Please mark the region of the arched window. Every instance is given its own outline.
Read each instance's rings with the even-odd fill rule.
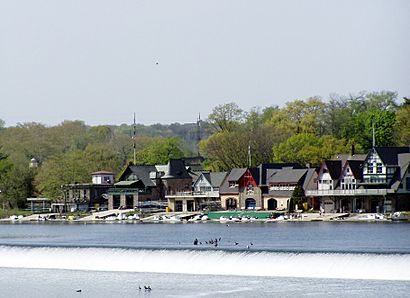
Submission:
[[[268,210],[276,210],[277,208],[277,203],[276,199],[271,198],[271,199],[268,200]]]
[[[251,198],[249,198],[245,200],[245,208],[248,209],[255,209],[256,207],[256,203],[255,199]]]

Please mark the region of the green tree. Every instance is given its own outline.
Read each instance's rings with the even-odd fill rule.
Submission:
[[[375,142],[377,146],[394,146],[394,135],[395,117],[395,112],[386,110],[370,110],[370,111],[359,113],[354,119],[354,124],[351,129],[351,138],[356,142],[362,146],[366,151],[372,147],[373,121],[374,118]]]
[[[402,146],[408,146],[410,143],[410,99],[406,98],[404,98],[404,102],[403,104],[398,110],[396,114],[396,122],[394,126],[394,130],[395,138],[397,145]]]
[[[108,143],[113,139],[114,133],[112,129],[109,126],[105,125],[101,125],[97,126],[94,126],[88,129],[87,133],[87,137],[88,143],[99,144],[103,144]]]
[[[289,206],[289,212],[294,212],[292,211],[296,210],[296,205],[298,210],[303,210],[304,208],[303,204],[307,202],[307,200],[303,187],[302,187],[299,185],[297,185],[293,191],[290,199]]]
[[[23,208],[26,204],[26,199],[32,195],[34,191],[33,186],[33,182],[35,171],[32,169],[28,169],[28,166],[23,168],[20,166],[14,164],[6,158],[0,158],[0,195],[1,203],[3,208]]]
[[[283,109],[277,110],[274,109],[269,111],[272,116],[267,122],[277,128],[288,131],[293,134],[304,133],[312,133],[320,136],[324,133],[325,121],[325,105],[321,99],[317,98],[310,98],[305,101],[301,100],[297,100],[286,103],[286,105]]]
[[[219,105],[213,109],[212,113],[208,116],[208,120],[210,124],[214,131],[214,132],[219,131],[231,131],[235,129],[239,124],[243,122],[244,117],[244,113],[242,109],[235,103],[229,103],[225,104]]]
[[[271,148],[276,144],[278,144],[288,137],[288,134],[282,130],[273,128],[268,125],[260,125],[251,130],[244,126],[237,127],[234,131],[226,132],[219,132],[212,135],[206,140],[203,140],[200,144],[200,151],[207,159],[209,169],[216,171],[224,171],[236,168],[246,167],[249,165],[248,158],[249,146],[250,148],[252,166],[256,166],[262,163],[267,163],[273,160],[273,156]]]
[[[391,111],[395,112],[397,110],[398,106],[396,102],[397,98],[397,92],[387,91],[382,91],[378,92],[373,92],[367,93],[365,97],[366,101],[366,109],[369,110],[376,110]]]
[[[49,128],[48,139],[56,144],[57,149],[54,154],[66,153],[73,150],[84,150],[87,145],[87,127],[83,121],[68,121],[66,120],[56,126]]]
[[[305,134],[303,133],[295,135],[278,145],[273,147],[274,160],[278,162],[293,162],[301,164],[309,164],[315,166],[319,166],[322,161],[330,158],[337,153],[348,153],[350,150],[350,145],[344,140],[339,140],[327,135],[322,137],[318,137],[313,134]]]
[[[121,168],[121,162],[117,155],[110,149],[101,145],[90,145],[83,151],[79,150],[71,151],[67,154],[54,156],[45,161],[40,169],[38,174],[35,180],[37,189],[41,195],[54,199],[61,197],[61,185],[65,184],[80,183],[89,183],[91,180],[91,173],[100,170],[107,170],[115,173]]]
[[[162,164],[166,164],[171,159],[178,159],[183,157],[184,153],[181,148],[181,141],[177,138],[155,138],[149,145],[138,152],[137,157],[137,164],[148,165]]]

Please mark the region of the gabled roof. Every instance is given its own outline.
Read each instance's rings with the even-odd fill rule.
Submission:
[[[362,166],[364,161],[360,160],[348,160],[347,163],[349,166],[352,172],[352,173],[356,180],[362,180],[363,178],[363,171]]]
[[[342,160],[327,160],[326,159],[325,164],[332,179],[335,180],[340,178],[342,169]]]
[[[398,155],[398,163],[402,173],[401,174],[401,179],[403,179],[405,174],[405,173],[410,165],[410,153],[403,153]]]
[[[129,166],[129,171],[130,169],[131,173],[127,174],[128,173],[127,169],[120,178],[120,181],[124,179],[122,179],[125,175],[129,176],[132,172],[137,178],[137,180],[141,180],[145,186],[145,187],[150,186],[155,186],[155,183],[151,180],[150,175],[151,172],[156,172],[156,170],[155,166],[149,165],[145,165],[141,166]]]
[[[410,147],[374,147],[374,149],[377,153],[385,165],[393,166],[397,166],[398,164],[398,155],[404,153],[410,153]]]
[[[398,154],[398,160],[399,168],[396,172],[396,175],[392,178],[391,188],[397,190],[400,185],[403,181],[408,170],[410,170],[410,153],[405,153],[401,154]]]
[[[248,169],[251,174],[257,185],[260,185],[260,180],[261,176],[260,173],[259,168],[248,168]]]
[[[229,187],[229,182],[235,182],[239,181],[242,176],[244,175],[247,170],[247,168],[235,168],[231,170],[231,171],[224,180],[220,187],[219,193],[228,193],[230,194],[239,192],[239,187]]]
[[[338,154],[332,160],[324,161],[327,167],[332,178],[333,179],[339,179],[341,175],[343,168],[348,164],[355,178],[361,180],[363,175],[361,166],[368,156],[365,154],[353,154],[355,155],[347,154]]]
[[[217,188],[221,187],[222,183],[223,183],[225,178],[226,178],[228,173],[226,172],[204,172],[206,173],[202,173],[196,180],[194,184],[196,184],[199,179],[201,176],[204,177],[213,188],[217,187]]]

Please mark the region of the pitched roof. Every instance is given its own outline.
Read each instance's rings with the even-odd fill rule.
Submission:
[[[222,193],[228,193],[230,194],[239,192],[239,187],[229,187],[229,182],[231,181],[235,182],[239,180],[245,173],[247,169],[245,168],[236,168],[232,169],[225,179],[224,179],[222,184],[221,184],[219,192]]]
[[[227,178],[227,181],[237,181],[243,176],[247,169],[248,168],[236,168],[232,169]]]
[[[184,161],[181,159],[172,159],[170,160],[169,160],[165,174],[162,178],[163,179],[192,179],[192,177],[191,177],[186,169]]]
[[[347,162],[352,172],[352,173],[356,180],[362,180],[363,178],[363,168],[362,170],[363,161],[361,160],[348,160]]]
[[[304,168],[306,168],[301,165],[297,163],[269,163],[265,164],[262,164],[258,166],[259,172],[260,181],[259,182],[260,185],[266,185],[267,183],[266,181],[269,176],[269,174],[270,170],[288,168],[300,169]]]
[[[398,162],[399,166],[402,171],[401,176],[402,174],[402,179],[404,178],[405,172],[410,163],[410,153],[403,153],[398,155]]]
[[[228,173],[226,172],[211,172],[206,174],[209,175],[209,180],[213,188],[214,187],[220,187],[222,184],[224,180]]]
[[[399,170],[396,171],[396,175],[394,176],[392,180],[391,187],[392,188],[397,190],[400,185],[403,181],[407,172],[410,168],[410,153],[405,153],[401,154],[398,154],[398,158]]]
[[[391,166],[398,165],[398,155],[404,153],[410,153],[410,147],[374,147],[375,150],[385,165],[389,165]]]
[[[260,173],[259,168],[248,168],[248,169],[251,174],[257,185],[260,185],[260,180],[261,176]]]
[[[326,160],[325,163],[326,166],[332,179],[339,179],[341,174],[342,168],[342,160]]]
[[[337,179],[341,176],[342,168],[347,164],[349,164],[355,178],[358,179],[362,179],[362,171],[361,164],[366,160],[367,154],[353,154],[355,155],[347,154],[337,154],[333,160],[329,160],[325,162],[327,166],[332,179]],[[338,170],[340,166],[340,171]],[[336,162],[340,161],[341,163]]]
[[[283,169],[279,170],[270,177],[268,178],[268,182],[269,184],[288,183],[292,184],[297,183],[304,177],[308,170],[309,169]]]
[[[312,178],[317,177],[317,172],[315,168],[310,168],[306,170],[308,171],[307,172],[303,183],[303,188],[305,191],[308,187],[309,183],[312,179]]]
[[[152,172],[156,172],[156,167],[151,165],[142,165],[144,166],[138,165],[140,166],[129,166],[129,168],[133,174],[135,174],[139,181],[140,179],[146,187],[149,186],[155,186],[155,184],[150,177],[150,173]]]

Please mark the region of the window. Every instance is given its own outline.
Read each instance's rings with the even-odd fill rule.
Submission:
[[[373,174],[373,165],[369,164],[368,163],[367,169],[367,173],[372,174]]]
[[[236,185],[237,184],[233,181],[229,181],[229,186],[230,188],[234,188]]]
[[[394,174],[395,170],[396,169],[389,167],[391,168],[387,168],[387,174]]]
[[[201,186],[200,189],[201,192],[207,192],[211,191],[211,187],[207,186]]]
[[[383,167],[381,163],[377,163],[376,168],[376,172],[377,174],[381,174],[383,171]]]

